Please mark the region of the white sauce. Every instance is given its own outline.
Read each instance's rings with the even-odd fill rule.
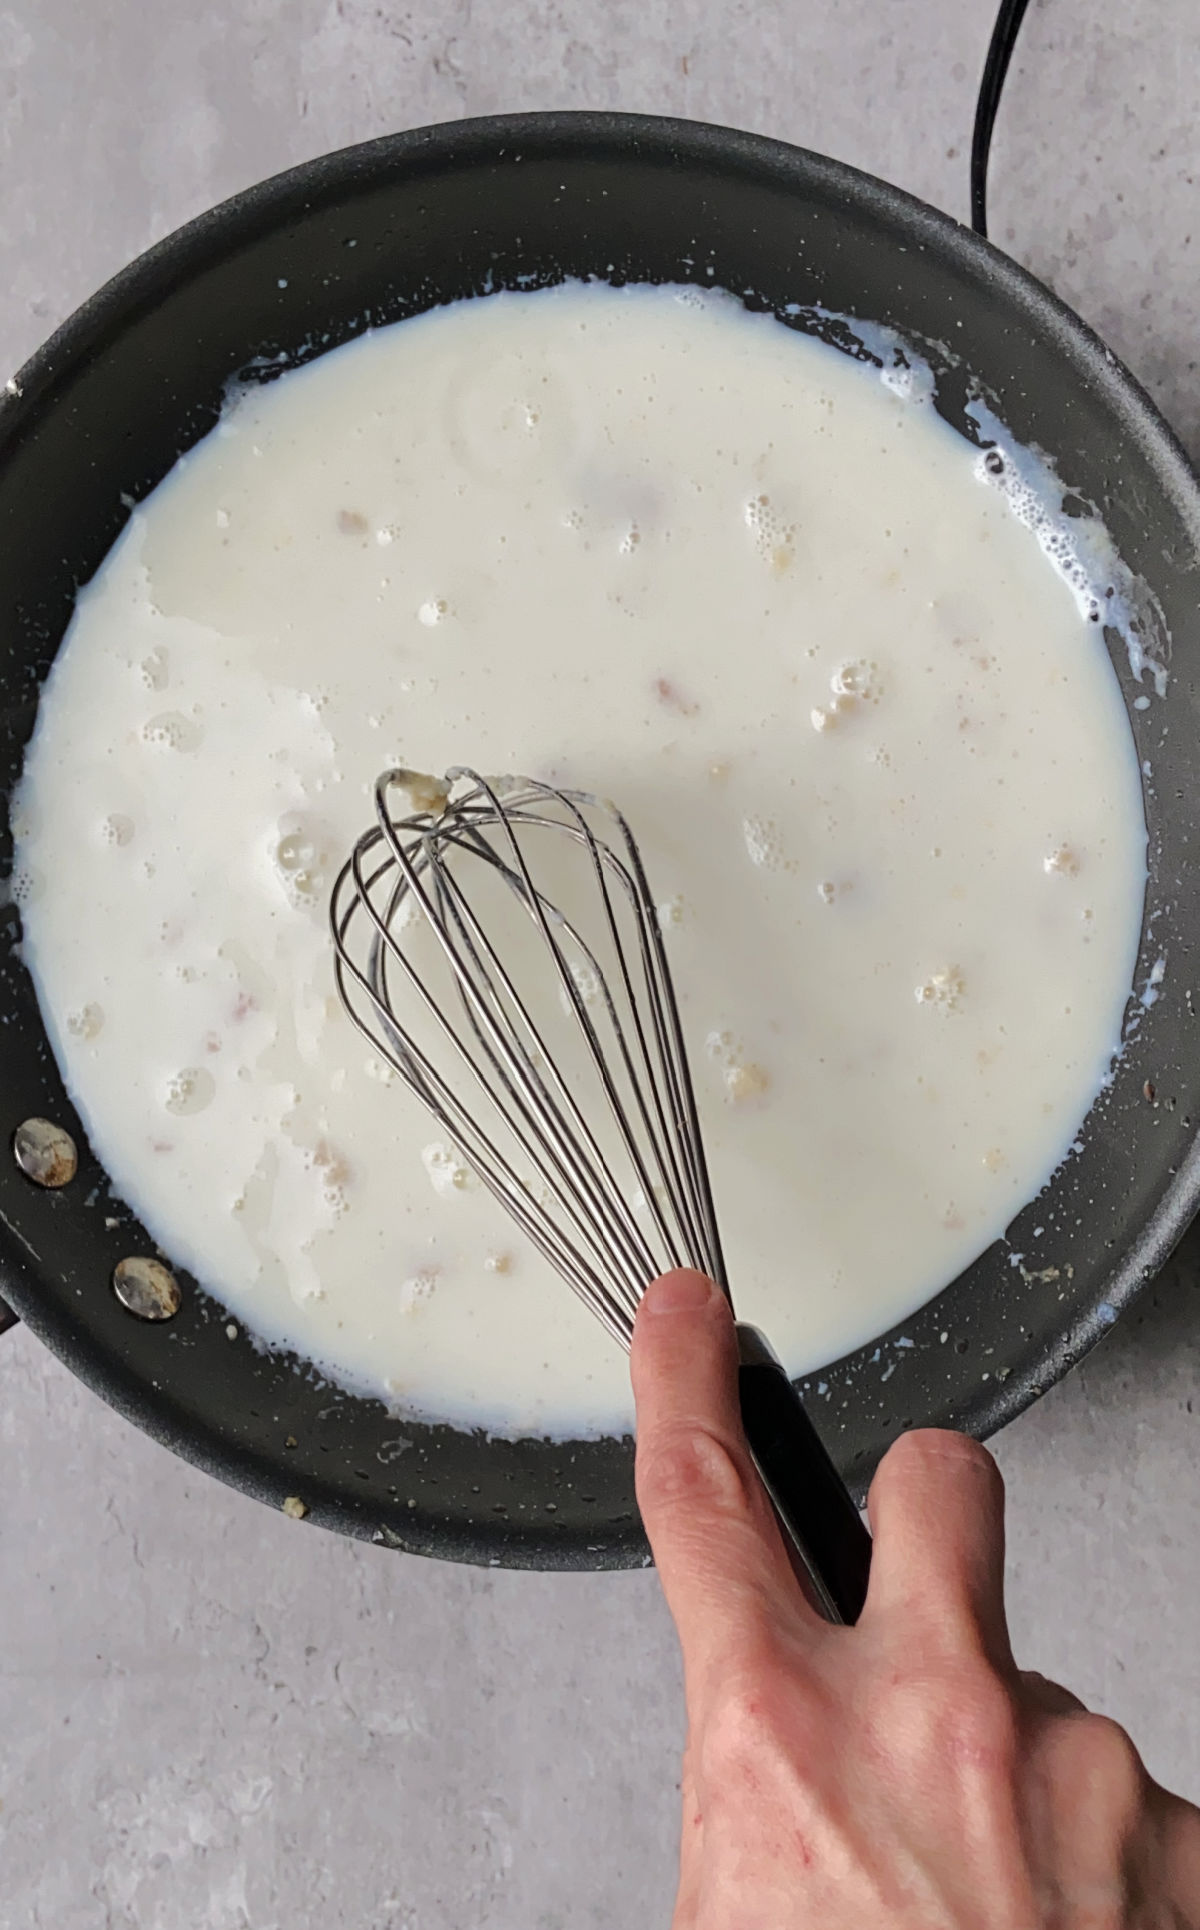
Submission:
[[[689,293],[569,289],[476,301],[380,332],[233,401],[219,427],[141,508],[80,604],[46,689],[17,812],[26,947],[56,1051],[98,1154],[153,1234],[251,1329],[410,1412],[567,1435],[624,1427],[631,1417],[625,1361],[352,1031],[334,1000],[325,904],[335,868],[369,818],[372,780],[387,763],[531,773],[616,797],[642,842],[679,987],[736,1301],[797,1371],[812,1369],[904,1318],[995,1239],[1066,1154],[1116,1049],[1140,925],[1145,836],[1133,743],[1101,637],[1002,495],[977,479],[977,454],[939,423],[919,389],[899,394],[839,354],[721,299]]]

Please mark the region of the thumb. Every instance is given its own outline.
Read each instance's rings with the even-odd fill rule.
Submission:
[[[701,1274],[679,1270],[652,1284],[641,1303],[633,1335],[631,1366],[637,1413],[637,1498],[667,1601],[676,1624],[690,1684],[699,1683],[755,1635],[765,1635],[783,1620],[817,1619],[800,1595],[766,1495],[749,1454],[741,1424],[737,1384],[737,1345],[731,1309],[723,1292]]]

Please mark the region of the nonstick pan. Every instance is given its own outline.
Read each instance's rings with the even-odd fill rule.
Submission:
[[[137,502],[214,422],[232,377],[267,379],[362,331],[461,297],[579,277],[721,286],[863,357],[871,353],[836,316],[889,324],[933,363],[942,414],[978,441],[966,404],[980,392],[1018,440],[1044,450],[1068,490],[1067,509],[1100,514],[1134,578],[1148,640],[1170,659],[1165,695],[1133,676],[1123,642],[1108,637],[1143,764],[1151,854],[1146,919],[1125,1049],[1069,1160],[998,1244],[902,1328],[805,1383],[811,1412],[846,1477],[858,1491],[901,1428],[935,1422],[989,1434],[1078,1361],[1158,1268],[1197,1206],[1200,1061],[1193,974],[1200,781],[1200,490],[1180,450],[1144,395],[1094,336],[1035,281],[976,236],[900,192],[833,162],[768,140],[703,125],[628,116],[565,114],[482,120],[410,132],[320,159],[240,195],[154,248],[81,309],[11,383],[0,405],[0,793],[18,777],[44,679],[82,583],[92,576]],[[156,1251],[89,1151],[58,1076],[19,949],[20,907],[8,904],[0,931],[0,1102],[5,1143],[30,1116],[66,1127],[79,1141],[79,1173],[58,1189],[33,1184],[6,1151],[0,1162],[0,1293],[33,1331],[110,1404],[193,1462],[272,1505],[388,1546],[462,1560],[527,1567],[616,1568],[648,1559],[633,1497],[631,1442],[515,1441],[395,1420],[380,1404],[336,1390],[296,1359],[263,1353],[186,1274],[171,1318],[141,1318],[165,1306],[112,1286],[119,1262]],[[6,820],[0,872],[12,858]]]

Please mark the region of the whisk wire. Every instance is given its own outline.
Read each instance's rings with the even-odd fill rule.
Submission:
[[[684,1230],[687,1253],[682,1252],[658,1203],[658,1190],[646,1169],[604,1054],[545,916],[546,900],[536,889],[507,813],[503,825],[547,942],[556,956],[561,981],[585,1032],[611,1109],[675,1266],[686,1263],[687,1254],[702,1254],[701,1262],[724,1284],[725,1276],[681,1030],[654,903],[635,841],[621,812],[591,795],[538,788],[567,810],[571,823],[522,808],[521,823],[562,830],[586,846],[605,913],[607,927],[623,984],[645,1078],[639,1077],[607,980],[577,933],[571,933],[593,965],[647,1140],[652,1148],[660,1181]],[[620,882],[635,913],[639,953],[654,1039],[654,1056],[648,1046],[641,1007],[608,889],[609,872]],[[628,865],[596,837],[582,806],[601,809],[617,825],[626,849]],[[500,810],[500,799],[485,780],[483,787],[495,810]],[[665,1082],[670,1105],[664,1105],[660,1076]],[[681,1138],[686,1159],[682,1167],[677,1151]],[[644,1092],[647,1086],[652,1097],[654,1120]]]
[[[658,1190],[623,1108],[599,1037],[554,929],[565,930],[592,971],[610,1021],[635,1099],[652,1145],[660,1177],[665,1166],[662,1142],[655,1136],[643,1089],[608,983],[595,953],[575,927],[536,885],[506,817],[503,828],[515,863],[507,866],[469,821],[449,834],[450,842],[468,842],[509,886],[537,925],[555,963],[560,993],[574,1015],[606,1093],[610,1111],[638,1177],[639,1186],[666,1245],[670,1264],[682,1264],[683,1253],[659,1202]],[[600,1212],[624,1250],[635,1299],[656,1262],[629,1208],[627,1196],[588,1125],[489,936],[448,867],[437,870],[437,889],[445,898],[441,908],[452,915],[482,979],[485,999],[495,1000],[495,987],[479,955],[480,948],[519,1016],[604,1181],[598,1194],[574,1136],[549,1101],[537,1064],[521,1054],[521,1084],[528,1088],[543,1130],[558,1129],[570,1144],[574,1181],[590,1194],[593,1213]],[[515,1102],[530,1117],[508,1068],[500,1066],[481,1030],[478,1017],[478,978],[459,973],[467,1016]],[[526,811],[522,823],[575,834],[559,820]],[[572,805],[572,812],[599,868],[599,850],[583,815]],[[606,906],[615,948],[624,959],[610,905]],[[490,785],[483,787],[497,814],[501,803]],[[632,896],[633,883],[614,858],[613,863]],[[638,1017],[633,991],[626,974],[631,1010]],[[607,886],[601,870],[597,872],[607,901]],[[644,1059],[646,1042],[638,1024]]]
[[[467,1163],[555,1268],[626,1345],[644,1286],[669,1265],[694,1264],[725,1284],[724,1266],[678,1012],[656,909],[636,844],[621,813],[593,796],[520,779],[495,783],[460,768],[448,773],[447,784],[468,787],[439,810],[394,817],[389,796],[408,774],[388,771],[375,786],[375,825],[362,836],[336,882],[331,910],[337,987],[357,1028],[444,1127]],[[535,924],[559,1000],[605,1096],[616,1145],[605,1146],[567,1075],[465,876],[477,860]],[[594,933],[538,880],[530,852],[553,833],[585,850],[599,914]],[[408,1015],[414,997],[476,1095],[472,1102],[418,1039]],[[433,935],[436,970],[409,955],[406,935],[417,926]],[[433,984],[439,959],[461,1012],[458,1024]],[[620,850],[595,831],[595,816],[617,827]],[[480,1118],[480,1097],[501,1125],[501,1138]],[[630,1170],[619,1175],[613,1161],[619,1150]],[[367,947],[356,937],[364,913]]]
[[[443,918],[455,925],[480,976],[466,972],[452,946],[449,951],[467,1017],[482,1048],[525,1123],[544,1138],[525,1145],[535,1159],[544,1147],[559,1181],[575,1185],[588,1201],[583,1223],[590,1228],[596,1219],[617,1243],[633,1281],[651,1256],[601,1149],[495,947],[453,875],[443,866],[437,870],[436,883]],[[499,981],[532,1044],[532,1052],[504,1011],[494,982]],[[549,1182],[563,1208],[577,1217],[576,1202],[552,1178]],[[495,867],[524,903],[523,886],[503,865]],[[578,993],[564,966],[565,983],[572,994]],[[489,977],[481,953],[485,953],[495,979]],[[549,1084],[539,1068],[546,1066]]]
[[[503,1179],[502,1199],[519,1213],[525,1231],[534,1215],[528,1186],[447,1081],[396,1020],[397,1003],[386,982],[389,963],[398,965],[445,1037],[449,1039],[536,1172],[573,1224],[576,1236],[590,1252],[589,1284],[602,1277],[607,1251],[590,1214],[597,1210],[582,1162],[575,1172],[564,1168],[553,1133],[553,1122],[538,1118],[539,1082],[526,1054],[529,1079],[506,1082],[509,1098],[518,1108],[518,1120],[505,1107],[485,1069],[463,1041],[427,983],[398,943],[394,926],[396,892],[390,896],[387,911],[381,913],[358,866],[354,873],[361,903],[376,931],[366,974],[346,960],[356,980],[365,991],[381,1023],[382,1041],[372,1029],[366,1032],[376,1046],[399,1047],[386,1053],[414,1090],[443,1122],[476,1172],[488,1179],[486,1158],[496,1161]],[[379,833],[393,855],[373,876],[377,879],[394,861],[407,885],[414,890],[447,957],[459,991],[473,1015],[492,1028],[501,1046],[509,1045],[491,1014],[482,1009],[480,991],[465,973],[443,923],[447,874],[443,866],[430,863],[426,832],[419,833],[421,861],[413,862],[389,825]],[[550,1246],[559,1267],[571,1248],[550,1222],[541,1246]],[[432,907],[421,885],[420,870],[429,867],[436,896]],[[627,1299],[631,1312],[636,1309],[635,1274],[630,1268]],[[584,1197],[568,1190],[574,1181]],[[526,1103],[531,1084],[533,1104]],[[497,1055],[488,1053],[499,1070]]]
[[[389,1006],[357,964],[339,950],[334,973],[351,1022],[372,1047],[391,1065],[432,1114],[444,1122],[469,1165],[531,1241],[617,1339],[628,1345],[633,1310],[612,1290],[602,1268],[591,1263],[544,1213],[538,1211],[527,1185],[498,1146],[415,1044],[402,1039],[391,1023]],[[366,1019],[347,992],[347,978],[357,986],[375,1012],[375,1024]],[[344,944],[345,926],[357,905],[338,922]]]
[[[642,1196],[656,1223],[671,1265],[684,1264],[684,1252],[660,1201],[659,1190],[662,1186],[685,1226],[690,1218],[689,1203],[680,1187],[678,1165],[670,1160],[671,1140],[609,892],[606,869],[612,870],[634,902],[635,884],[615,854],[599,845],[577,804],[566,794],[559,794],[576,822],[574,826],[541,814],[523,813],[523,823],[562,831],[587,845],[605,911],[608,932],[620,966],[641,1058],[640,1073],[600,960],[575,926],[534,884],[520,849],[513,840],[520,876],[503,866],[504,875],[537,923],[555,962],[561,992],[577,1022],[606,1095],[609,1112],[633,1166]],[[619,1092],[598,1033],[554,929],[566,931],[589,969],[611,1026],[633,1099],[653,1156],[652,1173]],[[606,1178],[615,1186],[617,1181],[607,1161],[602,1161]],[[656,1102],[653,1110],[645,1097],[647,1084]],[[618,1188],[617,1199],[625,1206],[625,1192]]]

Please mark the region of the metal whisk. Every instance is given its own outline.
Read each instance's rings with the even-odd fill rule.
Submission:
[[[335,883],[331,905],[337,989],[352,1021],[436,1119],[470,1168],[615,1338],[628,1348],[639,1300],[652,1279],[679,1265],[702,1270],[729,1292],[691,1077],[657,909],[636,842],[622,814],[607,800],[521,778],[489,779],[457,767],[441,783],[404,770],[387,770],[374,786],[376,822],[359,840]],[[855,1621],[865,1596],[871,1541],[793,1386],[758,1329],[738,1323],[740,1400],[750,1448],[801,1570],[830,1620]]]

